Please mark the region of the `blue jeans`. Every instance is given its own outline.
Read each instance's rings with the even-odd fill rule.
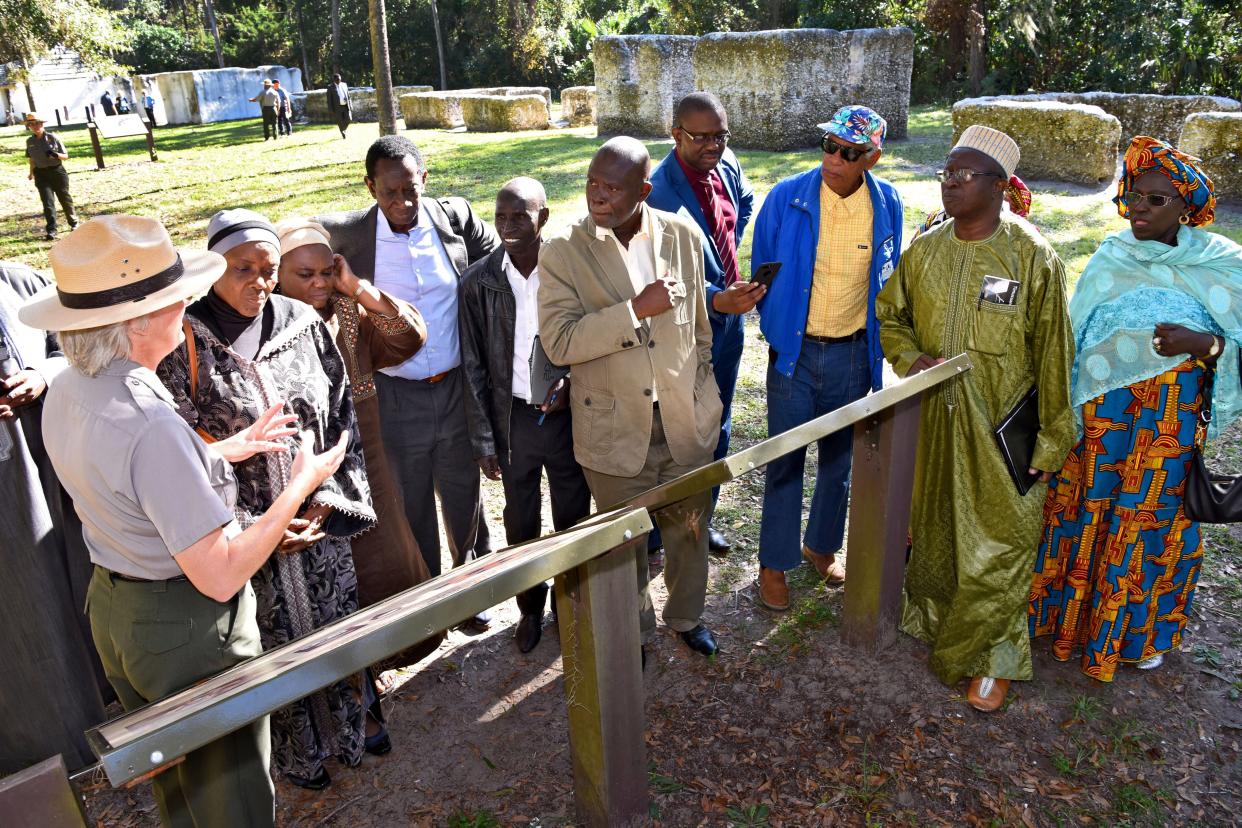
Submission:
[[[775,370],[770,359],[767,373],[768,435],[782,433],[865,396],[871,388],[866,337],[852,342],[832,344],[804,341],[792,379]],[[803,496],[803,478],[806,451],[803,447],[770,463],[766,468],[765,493],[761,523],[759,560],[762,566],[779,571],[789,571],[801,563],[800,531]],[[843,545],[852,451],[852,429],[844,429],[818,441],[818,464],[815,488],[804,543],[810,550],[822,554],[836,553]]]

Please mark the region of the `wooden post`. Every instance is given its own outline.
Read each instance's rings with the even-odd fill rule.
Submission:
[[[845,592],[842,637],[848,644],[872,650],[882,649],[895,642],[900,615],[915,458],[919,427],[919,396],[901,401],[854,426],[848,546],[848,575]]]
[[[0,780],[0,824],[12,828],[84,828],[88,825],[81,799],[71,784],[63,758],[59,754],[38,764]]]
[[[102,148],[98,133],[98,128],[93,120],[88,125],[92,143],[97,169],[103,170],[105,166],[103,158]]]
[[[649,823],[644,724],[644,693],[640,651],[635,554],[646,554],[646,533],[556,579],[556,596],[563,655],[563,667],[577,812],[584,825],[594,828],[628,828]]]
[[[146,140],[150,158],[153,162],[158,160],[155,145],[153,133],[153,124],[149,120],[146,124]]]

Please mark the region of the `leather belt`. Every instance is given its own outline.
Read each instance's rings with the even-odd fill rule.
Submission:
[[[184,575],[166,579],[146,579],[128,576],[114,571],[105,570],[114,582],[118,580],[126,582],[137,583],[157,583],[186,581],[189,579]]]
[[[828,337],[816,336],[808,334],[804,336],[804,340],[824,344],[842,344],[857,341],[864,338],[866,334],[865,328],[854,332],[853,334],[841,337]]]
[[[441,382],[450,374],[452,369],[439,373],[426,378],[414,380],[417,382],[428,384],[433,384]]]

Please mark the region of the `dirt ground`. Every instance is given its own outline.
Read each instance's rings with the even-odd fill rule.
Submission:
[[[1210,527],[1200,588],[1181,650],[1151,673],[1124,668],[1110,686],[1083,677],[1075,663],[1057,663],[1037,641],[1034,682],[1016,684],[1005,711],[988,716],[966,707],[963,687],[945,688],[926,670],[926,647],[907,637],[875,656],[844,646],[838,631],[842,593],[816,585],[804,566],[792,577],[795,605],[789,613],[773,614],[757,604],[753,583],[763,477],[760,471],[725,487],[716,523],[735,541],[729,557],[714,560],[705,622],[718,634],[722,653],[709,662],[662,629],[644,675],[652,826],[702,826],[965,825],[1236,825],[1242,821],[1242,529]],[[454,631],[436,655],[401,675],[401,684],[384,702],[395,750],[351,770],[329,762],[332,787],[316,794],[279,783],[279,824],[292,826],[570,826],[575,824],[558,636],[549,614],[542,643],[529,655],[518,654],[511,637],[517,611],[509,600],[488,634],[473,637]],[[148,786],[116,793],[99,778],[85,786],[91,822],[104,826],[157,825]],[[757,348],[749,348],[735,412],[739,447],[763,435],[763,388]],[[1221,468],[1242,472],[1237,431],[1216,448]],[[488,484],[488,517],[495,533],[501,531],[499,489]],[[663,602],[662,578],[653,583],[657,607]]]

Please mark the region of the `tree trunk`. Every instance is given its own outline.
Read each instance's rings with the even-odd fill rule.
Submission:
[[[381,135],[397,134],[396,117],[394,106],[390,59],[386,28],[386,17],[385,0],[368,0],[371,31],[371,40],[378,123]]]
[[[19,61],[22,71],[22,75],[23,85],[25,89],[28,105],[28,112],[36,112],[37,108],[32,87],[32,75],[29,64],[26,58],[22,57]]]
[[[430,0],[433,22],[439,60],[440,78],[440,89],[443,91],[448,89],[447,81],[445,55],[440,23],[438,15],[438,7],[437,0]]]
[[[208,25],[213,37],[216,54],[219,68],[225,68],[225,63],[223,55],[221,42],[215,15],[213,0],[204,0],[204,4]]]
[[[340,64],[340,0],[331,0],[331,73],[338,73],[341,71]]]
[[[312,88],[312,80],[303,30],[303,24],[300,5],[294,0],[290,0],[288,7],[297,32],[302,62],[303,82],[303,88]]]
[[[973,8],[967,12],[967,38],[969,57],[969,82],[971,94],[975,96],[981,95],[983,79],[986,74],[986,32],[985,19],[978,8]]]

